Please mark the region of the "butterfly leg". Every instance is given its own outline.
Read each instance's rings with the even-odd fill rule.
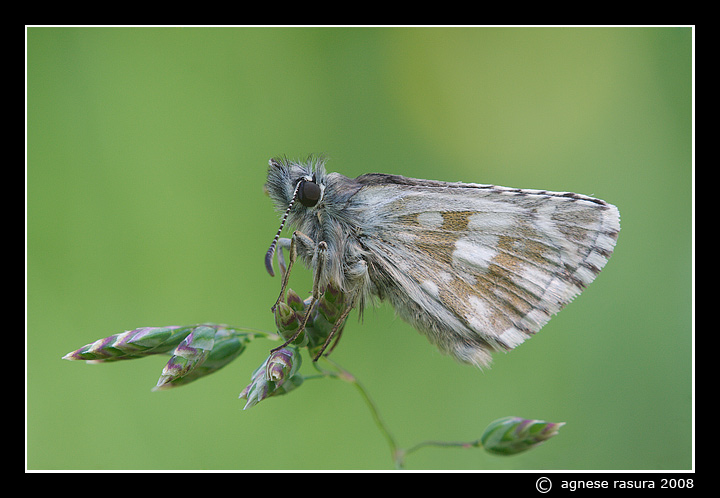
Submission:
[[[302,322],[300,326],[293,336],[293,340],[304,330],[317,302],[325,290],[321,289],[320,280],[320,276],[322,275],[327,259],[327,246],[326,242],[322,241],[317,244],[314,257],[314,265],[315,270],[311,302],[305,314]]]
[[[293,235],[290,245],[290,261],[286,271],[283,276],[283,281],[280,295],[272,309],[274,311],[277,305],[283,298],[289,278],[290,271],[297,257],[297,245],[300,245],[302,251],[307,251],[312,248],[313,255],[314,279],[311,301],[300,325],[293,335],[281,345],[271,350],[273,352],[283,348],[297,339],[298,336],[303,332],[316,305],[323,292],[321,288],[320,281],[327,259],[327,244],[322,241],[315,245],[311,239],[297,230]]]
[[[334,337],[335,339],[327,354],[330,355],[338,343],[342,334],[346,320],[350,312],[357,306],[362,310],[363,306],[363,295],[370,284],[367,262],[359,257],[355,262],[349,265],[346,269],[346,276],[351,282],[350,286],[354,291],[352,296],[344,295],[347,305],[337,320],[336,320],[332,329],[318,353],[314,356],[313,361],[317,361],[323,354]]]
[[[314,253],[316,250],[316,246],[312,239],[301,232],[297,231],[293,233],[292,239],[288,239],[284,238],[279,240],[278,261],[281,270],[282,280],[280,294],[271,309],[274,312],[279,302],[283,299],[288,283],[291,270],[297,258],[298,250],[298,246],[303,253]],[[283,247],[289,250],[289,264],[285,268],[285,261],[282,252]]]
[[[321,357],[328,346],[333,337],[337,334],[334,344],[330,350],[327,354],[329,355],[334,349],[338,342],[342,334],[343,327],[348,315],[353,308],[353,304],[348,305],[334,325],[333,328],[325,341],[319,352],[314,356],[313,361],[317,361]]]

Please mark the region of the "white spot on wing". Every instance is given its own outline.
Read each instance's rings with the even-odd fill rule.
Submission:
[[[523,342],[528,336],[515,328],[511,327],[500,334],[498,338],[504,344],[512,348],[516,347]]]
[[[455,245],[455,250],[452,255],[454,259],[462,261],[467,265],[478,267],[486,271],[493,259],[497,254],[495,247],[497,247],[497,237],[494,237],[494,243],[482,244],[466,239],[459,239]]]
[[[438,298],[439,294],[439,289],[437,285],[438,284],[436,284],[430,280],[426,280],[422,282],[421,286],[427,293],[436,298]]]
[[[440,227],[443,223],[443,219],[442,215],[438,212],[422,212],[417,215],[417,220],[420,225],[424,227],[431,228],[436,228]]]

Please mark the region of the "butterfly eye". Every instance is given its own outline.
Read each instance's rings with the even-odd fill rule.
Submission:
[[[308,180],[304,180],[299,187],[297,197],[301,204],[307,207],[314,207],[318,202],[321,195],[321,189],[315,182]]]

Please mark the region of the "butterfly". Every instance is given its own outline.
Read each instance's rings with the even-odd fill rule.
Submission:
[[[461,362],[482,367],[490,365],[492,351],[510,351],[542,328],[549,319],[593,281],[612,255],[620,229],[618,209],[605,201],[576,193],[501,187],[493,185],[416,179],[397,175],[371,173],[352,178],[326,171],[324,158],[311,157],[301,163],[278,157],[270,160],[265,188],[277,211],[284,213],[280,227],[265,257],[266,270],[273,276],[273,258],[277,248],[283,279],[277,303],[283,298],[292,266],[298,258],[313,272],[312,301],[298,330],[282,347],[293,341],[305,327],[314,305],[330,284],[346,296],[346,307],[315,360],[323,353],[352,309],[362,309],[379,301],[390,302],[397,314],[429,339],[442,352]],[[291,238],[279,238],[286,222],[295,228]],[[289,265],[285,265],[283,249],[289,251]]]

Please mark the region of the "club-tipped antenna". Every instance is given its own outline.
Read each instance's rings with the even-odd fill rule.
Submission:
[[[299,188],[302,182],[302,180],[297,184],[292,196],[291,200],[284,214],[279,228],[265,256],[265,263],[266,269],[271,276],[274,276],[272,261],[276,248],[277,243],[290,211],[296,199]]]

